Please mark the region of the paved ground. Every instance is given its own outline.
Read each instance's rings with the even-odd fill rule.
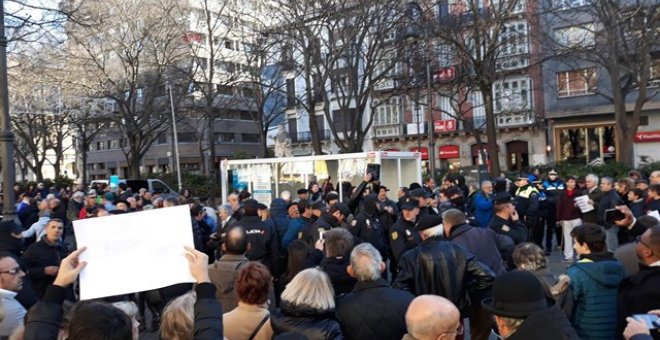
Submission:
[[[569,264],[561,262],[561,255],[558,250],[554,250],[549,258],[549,262],[548,266],[552,272],[558,275],[566,272],[566,270]],[[140,334],[140,340],[159,340],[158,332],[151,332],[145,331]],[[466,340],[470,339],[469,336],[469,323],[466,323]],[[491,335],[490,340],[497,340],[497,336]],[[147,320],[150,320],[151,315],[147,312]]]

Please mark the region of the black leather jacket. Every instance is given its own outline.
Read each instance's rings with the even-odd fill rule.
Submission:
[[[477,305],[484,299],[490,296],[494,277],[493,272],[485,265],[479,262],[476,257],[459,245],[450,242],[438,236],[425,240],[417,247],[403,254],[399,262],[399,272],[393,287],[408,290],[414,295],[430,294],[442,296],[453,302],[459,309],[463,318],[470,315],[471,300]]]
[[[344,340],[342,333],[341,326],[335,318],[334,310],[321,311],[301,306],[294,306],[282,300],[280,312],[276,312],[271,315],[271,325],[275,335],[287,332],[298,333],[304,335],[309,339],[322,340]]]

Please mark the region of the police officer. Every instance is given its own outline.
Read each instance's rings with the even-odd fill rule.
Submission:
[[[514,201],[509,194],[505,192],[501,192],[495,196],[494,203],[494,214],[489,223],[488,227],[497,233],[511,237],[515,244],[523,243],[527,241],[527,230],[526,226],[519,218],[519,216],[513,203]]]
[[[515,192],[516,210],[524,221],[528,230],[528,240],[530,242],[537,223],[539,200],[539,193],[536,187],[530,184],[529,181],[528,176],[524,174],[520,174],[515,183],[517,188]]]
[[[391,260],[391,268],[397,268],[398,258],[407,250],[415,248],[421,241],[420,235],[415,228],[420,210],[418,201],[416,199],[408,197],[402,201],[402,211],[401,215],[395,223],[390,229],[388,237],[392,255]],[[395,270],[392,271],[394,274]]]
[[[354,236],[365,242],[371,243],[376,249],[378,249],[384,259],[388,258],[387,245],[385,242],[385,232],[380,224],[379,215],[380,213],[377,202],[377,196],[374,194],[370,194],[363,198],[363,208],[361,212],[356,215],[351,224],[349,229]]]
[[[430,196],[428,192],[423,188],[420,188],[409,191],[409,197],[416,199],[419,203],[419,210],[420,208],[419,217],[420,219],[428,215],[438,215],[435,211],[428,206],[427,200]]]
[[[269,268],[272,272],[274,268],[273,260],[279,251],[279,246],[276,232],[272,226],[264,223],[258,216],[258,202],[253,199],[247,199],[243,202],[244,216],[240,221],[239,225],[245,228],[248,240],[251,246],[245,256],[251,261],[257,261],[261,262]]]
[[[548,209],[546,223],[548,229],[555,230],[556,240],[558,246],[562,244],[562,229],[557,226],[556,213],[557,215],[557,205],[559,198],[563,193],[566,188],[565,182],[558,177],[558,173],[553,169],[548,172],[547,178],[543,183],[545,190],[547,199],[546,202]],[[546,249],[546,251],[551,251],[551,249]]]
[[[301,239],[313,246],[321,237],[321,234],[332,229],[339,227],[351,213],[346,204],[339,202],[332,205],[327,211],[323,211],[318,219],[312,224],[307,227],[303,232]]]

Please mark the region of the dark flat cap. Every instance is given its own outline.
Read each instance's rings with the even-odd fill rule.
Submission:
[[[311,208],[315,210],[325,210],[327,206],[326,205],[323,201],[317,201],[311,205]]]
[[[351,211],[346,204],[341,202],[337,202],[331,207],[329,212],[332,213],[337,212],[335,211],[340,211],[342,215],[343,215],[346,217],[350,215],[351,213]]]
[[[416,228],[419,231],[425,230],[434,227],[438,226],[442,224],[442,217],[437,215],[428,215],[426,216],[425,216],[417,223]]]
[[[449,198],[456,195],[462,195],[464,194],[462,190],[457,186],[452,186],[446,190],[446,196]]]
[[[298,196],[299,195],[308,193],[308,190],[303,188],[299,189],[297,191]]]
[[[338,200],[339,198],[338,194],[334,193],[328,193],[326,196],[325,201],[328,202],[332,200]]]

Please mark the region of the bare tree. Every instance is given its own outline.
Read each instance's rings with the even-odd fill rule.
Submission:
[[[655,0],[635,0],[631,1],[608,0],[588,2],[579,8],[564,8],[564,1],[555,2],[553,8],[546,8],[545,24],[549,27],[570,27],[543,37],[548,54],[554,55],[554,61],[582,70],[582,79],[575,79],[589,86],[587,92],[601,96],[613,105],[616,133],[620,140],[618,153],[620,161],[630,166],[634,166],[634,138],[640,123],[640,115],[646,103],[658,96],[658,88],[651,85],[660,82],[660,59],[656,56],[660,50],[660,8]]]
[[[321,133],[317,119],[317,112],[322,112],[337,145],[342,152],[352,152],[361,151],[374,117],[376,102],[371,102],[371,95],[377,83],[386,77],[397,61],[399,50],[391,40],[395,38],[401,13],[398,1],[376,1],[346,2],[331,0],[308,1],[304,2],[282,0],[277,4],[281,18],[280,29],[285,34],[283,58],[290,60],[294,75],[303,81],[302,91],[296,98],[296,103],[308,113],[313,150],[317,155],[321,153]]]
[[[175,65],[188,57],[188,49],[184,46],[179,28],[179,17],[168,15],[178,7],[175,1],[155,1],[149,0],[133,1],[114,0],[102,2],[84,2],[76,12],[73,21],[66,29],[71,42],[66,46],[67,60],[86,76],[85,81],[75,85],[86,88],[88,93],[95,93],[116,103],[118,109],[112,117],[125,141],[121,148],[128,164],[129,176],[139,178],[141,160],[158,137],[168,129],[170,124],[166,86],[167,81],[177,85],[179,79],[187,79]],[[174,86],[173,95],[179,98],[185,90]]]

